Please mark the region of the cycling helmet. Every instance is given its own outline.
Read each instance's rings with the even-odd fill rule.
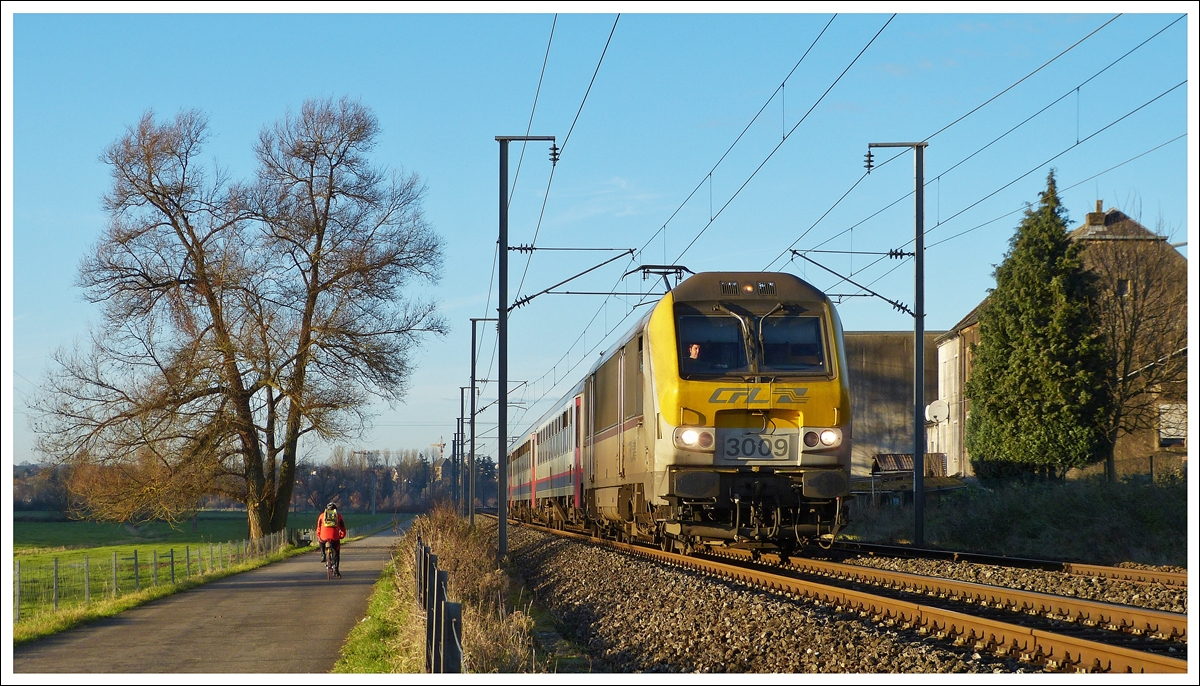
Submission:
[[[327,504],[327,509],[332,509],[336,510],[338,508],[337,507],[336,503],[332,502],[331,502]]]

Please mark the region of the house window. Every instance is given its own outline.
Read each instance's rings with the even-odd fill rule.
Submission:
[[[1181,403],[1159,404],[1159,447],[1184,446],[1186,439],[1186,404]]]
[[[1119,297],[1125,297],[1129,295],[1129,279],[1118,279],[1116,289],[1116,295]]]

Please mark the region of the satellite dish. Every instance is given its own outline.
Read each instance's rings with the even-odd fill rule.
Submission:
[[[944,400],[938,399],[927,405],[925,412],[926,420],[935,423],[940,423],[947,420],[949,415],[949,406]]]

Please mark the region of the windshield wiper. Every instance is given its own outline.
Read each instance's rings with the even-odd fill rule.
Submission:
[[[763,360],[765,363],[765,342],[763,338],[762,329],[764,321],[769,317],[779,311],[785,309],[784,303],[777,303],[775,307],[758,319],[757,334],[757,341],[759,346],[759,350]]]
[[[731,309],[724,302],[717,302],[715,308],[734,317],[739,321],[743,334],[743,343],[744,351],[747,356],[747,360],[753,375],[759,374],[759,367],[758,360],[751,342],[751,327],[746,318]]]

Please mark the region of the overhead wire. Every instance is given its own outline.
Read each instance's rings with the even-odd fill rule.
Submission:
[[[840,81],[845,75],[861,57],[896,16],[896,14],[893,14],[851,61],[846,67],[821,95],[810,107],[791,129],[785,134],[780,142],[775,147],[743,183],[738,189],[715,214],[712,214],[708,223],[684,250],[676,258],[676,263],[683,256],[707,229],[713,222],[732,202],[737,196],[771,158],[791,135],[799,127]],[[735,141],[717,163],[719,165],[724,158],[745,132],[753,123],[773,98],[773,94],[751,121]],[[697,189],[703,186],[704,181],[711,177],[711,170],[692,192],[680,207],[670,216],[674,217],[679,211],[695,193]],[[625,316],[621,318],[616,326],[618,326],[626,320],[636,310],[638,306],[644,302],[644,296],[642,301],[628,310]],[[806,55],[811,51],[812,47],[817,43],[815,39],[813,43],[789,73],[789,78]],[[654,239],[658,235],[658,231],[639,249],[638,253],[642,252]],[[818,40],[832,22],[832,17],[817,37]],[[600,342],[614,331],[615,331],[615,327],[604,335]],[[591,353],[601,343],[597,343],[586,355]],[[606,298],[605,302],[602,304],[601,309],[607,306],[608,299]],[[539,402],[549,393],[545,394],[534,403]],[[785,78],[784,83],[787,83]],[[667,224],[664,224],[664,229]],[[715,164],[714,169],[717,168]],[[588,326],[590,327],[590,322]],[[595,317],[594,315],[593,322]]]
[[[1167,30],[1187,15],[1180,15],[1162,28],[1069,90],[1062,96],[1053,101],[1021,122],[926,182],[928,186],[965,162],[1013,132],[1084,86]],[[923,139],[927,141],[965,119],[1061,57],[1094,35],[1122,15],[1118,14],[1077,41],[1072,45],[971,110]],[[768,269],[784,256],[836,207],[848,196],[846,192],[793,242],[763,269]],[[914,194],[910,191],[873,214],[819,243],[814,247],[820,247],[843,235]],[[878,169],[905,153],[901,152],[873,168]],[[854,189],[868,174],[864,174],[855,181],[850,190]],[[939,225],[944,222],[939,219]]]
[[[536,89],[525,135],[528,136],[531,130],[548,61],[549,54],[553,39],[558,15],[555,13],[553,20]],[[495,279],[497,275],[496,270],[499,251],[499,241],[497,241],[489,280],[488,295],[485,301],[485,311],[483,316],[486,317],[490,309],[490,300]],[[521,153],[516,170],[507,203],[511,206],[515,192],[525,151],[528,141],[522,141]],[[497,345],[493,345],[492,351],[489,355],[489,366],[486,378],[490,377],[492,368],[497,350]],[[481,391],[486,385],[480,386]]]
[[[587,88],[574,118],[562,145],[558,147],[558,154],[560,157],[567,144],[584,107],[610,44],[621,15],[618,13]],[[535,246],[539,235],[550,190],[557,167],[555,163],[552,167],[547,183],[533,238],[529,245]],[[514,294],[519,297],[533,257],[532,251],[527,257],[526,263],[518,286]]]
[[[698,189],[702,187],[706,180],[711,179],[712,172],[716,170],[749,129],[784,86],[820,39],[825,33],[837,15],[835,13],[821,30],[813,41],[785,77],[780,85],[764,103],[760,109],[749,122],[713,166],[711,170],[705,175],[693,190],[676,209],[659,230],[654,233],[646,242],[643,246],[636,251],[634,259],[639,255],[644,252],[645,248],[657,237],[658,233],[664,231],[667,225],[690,200],[695,194]],[[580,356],[575,364],[569,365],[567,370],[564,375],[569,374],[580,364],[590,356],[592,352],[604,342],[611,333],[625,321],[640,305],[644,304],[644,298],[627,310],[626,315],[620,319],[614,327],[603,334],[598,342],[594,344],[589,350]],[[575,340],[564,354],[559,360],[560,364],[563,360],[569,360],[569,356],[571,351],[580,340],[584,340],[587,332],[598,317],[601,312],[604,312],[612,296],[608,296],[603,302],[579,336]],[[540,402],[550,393],[546,393],[534,403]],[[624,277],[621,278],[613,286],[613,291],[620,283]],[[550,369],[555,370],[557,363]],[[557,385],[551,387],[551,393]],[[569,130],[567,139],[569,140],[570,132]],[[787,134],[783,137],[786,141]],[[528,270],[528,260],[526,267]],[[542,378],[544,379],[546,375],[544,374]],[[631,260],[631,265],[634,261],[635,260]],[[565,147],[566,141],[563,142]]]
[[[646,242],[638,251],[640,255],[659,234],[665,231],[667,226],[706,182],[711,180],[712,175],[745,134],[761,115],[768,105],[773,101],[776,94],[780,93],[786,83],[811,51],[838,15],[835,13],[821,30],[774,92],[769,96],[760,109],[748,123],[708,172],[700,180],[688,195],[672,213],[663,224]]]
[[[679,254],[675,259],[676,263],[692,247],[714,222],[733,201],[781,147],[791,135],[807,118],[811,113],[824,99],[828,94],[841,80],[896,16],[894,13],[847,66],[784,137],[771,151],[719,210],[714,214],[699,232]]]
[[[1106,169],[1071,185],[1063,187],[1062,191],[1070,190],[1080,185],[1127,164],[1181,139],[1186,138],[1187,134],[1182,134],[1155,146]],[[1024,210],[1029,205],[1023,205],[1022,207],[1008,212],[954,235],[928,245],[926,250],[959,237]],[[987,196],[983,199],[991,196],[1041,168],[1045,165],[1086,140],[1086,138],[1062,152],[1010,182]],[[893,272],[901,266],[909,262],[911,258],[905,258],[883,274],[871,281],[867,285],[873,285]],[[941,226],[951,219],[961,214],[965,209],[948,218],[926,232],[926,236],[932,230]],[[859,271],[865,271],[887,258],[881,258],[874,261]],[[1109,127],[1128,116],[1127,114],[1091,135],[1093,135]],[[914,241],[910,238],[902,247],[910,246]],[[843,281],[838,281],[828,288],[839,286]],[[1132,111],[1135,112],[1150,103],[1146,103]],[[1149,102],[1156,100],[1163,96],[1161,94]],[[978,201],[967,208],[974,207]]]
[[[527,125],[525,136],[528,137],[530,133],[540,94],[540,90],[542,85],[555,30],[558,14],[555,13],[546,49],[537,87],[536,89],[530,116]],[[522,141],[522,147],[517,166],[514,175],[509,195],[508,201],[510,205],[514,196],[520,173],[522,164],[528,141]]]
[[[1049,60],[1006,88],[979,105],[925,138],[926,141],[930,140],[946,130],[957,124],[997,99],[1066,54],[1123,15],[1119,13]]]

